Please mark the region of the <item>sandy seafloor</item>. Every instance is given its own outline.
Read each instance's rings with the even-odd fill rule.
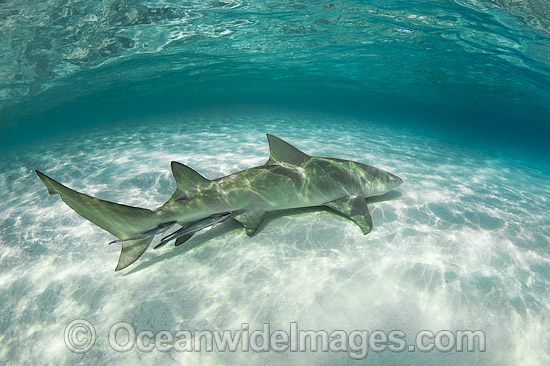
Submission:
[[[523,163],[398,129],[344,117],[280,112],[233,116],[224,114],[172,116],[86,130],[53,138],[14,150],[0,160],[0,183],[3,188],[0,203],[0,358],[7,364],[52,364],[121,365],[150,364],[217,365],[250,364],[283,365],[345,365],[349,364],[404,365],[543,365],[550,357],[550,227],[547,173]],[[182,162],[211,178],[265,163],[269,153],[265,132],[280,136],[311,155],[345,158],[370,164],[396,174],[405,180],[392,199],[371,204],[375,229],[365,237],[354,223],[325,211],[293,212],[289,215],[270,215],[257,234],[250,239],[237,224],[225,223],[204,231],[179,248],[168,245],[158,250],[149,249],[138,262],[122,272],[114,272],[119,253],[119,245],[106,245],[114,237],[75,214],[56,196],[50,196],[34,172],[36,168],[73,188],[104,199],[152,209],[167,201],[175,186],[170,170],[170,160]],[[106,339],[110,327],[118,321],[131,322],[138,330],[219,329],[241,329],[241,323],[250,323],[250,329],[261,329],[262,323],[269,322],[272,329],[288,329],[290,322],[298,322],[300,329],[403,330],[410,345],[419,330],[484,330],[487,338],[487,352],[369,352],[366,361],[353,361],[347,353],[241,352],[234,353],[114,352]],[[83,355],[71,353],[64,344],[64,326],[77,317],[90,321],[98,331],[94,349]]]

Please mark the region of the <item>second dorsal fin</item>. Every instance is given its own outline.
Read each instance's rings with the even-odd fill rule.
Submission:
[[[191,168],[183,164],[173,161],[172,160],[171,165],[172,170],[177,186],[176,190],[172,196],[172,199],[177,199],[191,195],[188,193],[198,186],[204,183],[210,181]]]
[[[274,165],[282,163],[286,163],[294,165],[300,165],[307,161],[310,157],[290,144],[275,136],[270,134],[267,134],[268,141],[270,149],[270,157],[266,165]]]

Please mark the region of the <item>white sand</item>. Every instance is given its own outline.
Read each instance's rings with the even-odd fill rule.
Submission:
[[[161,352],[143,353],[136,349],[120,354],[110,348],[107,337],[110,326],[122,320],[134,324],[137,330],[220,329],[236,330],[248,322],[252,331],[268,321],[273,329],[288,329],[290,322],[298,322],[301,329],[404,330],[410,344],[419,330],[484,330],[487,338],[487,352],[370,352],[366,361],[378,365],[543,365],[550,357],[550,272],[548,176],[519,164],[403,131],[330,116],[258,113],[250,116],[209,115],[168,117],[68,135],[15,152],[0,162],[2,197],[0,204],[0,363],[119,365],[151,364],[216,365],[329,365],[358,364],[345,353]],[[280,136],[311,155],[338,157],[359,161],[388,170],[404,179],[398,198],[371,204],[375,229],[367,237],[351,222],[327,212],[298,212],[288,216],[272,214],[258,234],[249,239],[237,224],[226,223],[200,233],[183,246],[149,250],[129,269],[114,273],[120,246],[106,244],[114,238],[76,214],[56,196],[50,196],[32,169],[38,169],[72,188],[109,200],[153,209],[166,201],[175,187],[170,171],[170,160],[179,161],[212,178],[264,163],[269,155],[265,132]],[[63,337],[65,325],[76,318],[87,319],[97,330],[97,344],[85,355],[74,354],[66,348]]]

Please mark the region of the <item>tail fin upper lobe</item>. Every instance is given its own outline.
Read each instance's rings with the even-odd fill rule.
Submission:
[[[163,221],[151,210],[118,204],[89,196],[75,191],[57,182],[39,171],[35,171],[46,186],[50,194],[59,194],[65,203],[80,215],[100,227],[116,236],[120,239],[125,239],[154,228]],[[125,268],[137,260],[147,248],[151,242],[153,238],[149,238],[122,242],[122,249],[117,267],[115,271]]]

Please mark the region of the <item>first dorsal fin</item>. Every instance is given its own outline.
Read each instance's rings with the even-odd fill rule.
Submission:
[[[275,136],[270,134],[267,134],[268,141],[270,149],[270,157],[266,165],[274,165],[282,163],[286,163],[294,165],[300,165],[309,159],[309,156],[296,148],[290,144]]]
[[[210,181],[191,168],[183,164],[173,161],[172,160],[171,165],[172,170],[177,186],[176,190],[172,196],[172,199],[178,199],[190,195],[189,192],[198,186],[204,183]]]

